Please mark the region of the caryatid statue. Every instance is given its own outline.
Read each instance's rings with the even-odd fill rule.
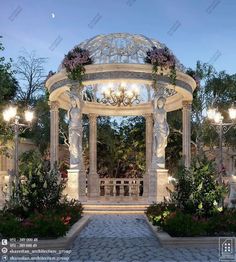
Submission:
[[[78,96],[76,94],[70,93],[69,96],[70,96],[71,106],[69,110],[68,109],[69,129],[69,141],[70,161],[70,168],[78,168],[81,166],[82,162],[82,114],[80,104],[80,100]]]
[[[164,108],[166,100],[163,96],[160,96],[154,99],[154,106],[153,115],[154,119],[153,140],[153,158],[152,163],[153,167],[164,168],[165,166],[165,149],[167,145],[167,140],[169,133],[169,127],[166,118],[166,112]]]

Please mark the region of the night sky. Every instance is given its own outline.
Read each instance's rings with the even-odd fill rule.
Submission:
[[[3,37],[2,41],[6,49],[4,54],[7,58],[12,57],[15,62],[22,49],[29,51],[35,50],[38,57],[48,57],[46,71],[52,70],[56,71],[65,54],[77,44],[84,40],[100,34],[123,32],[142,34],[166,44],[186,67],[194,67],[197,60],[211,63],[219,70],[225,70],[230,74],[236,73],[236,0],[129,0],[41,0],[35,1],[31,0],[0,0],[0,33]]]

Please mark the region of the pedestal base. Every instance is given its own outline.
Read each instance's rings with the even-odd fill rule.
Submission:
[[[169,194],[167,190],[168,182],[168,170],[166,169],[152,169],[150,170],[149,179],[149,202],[161,202],[165,200],[163,199],[167,199],[169,198]]]
[[[88,195],[90,199],[93,198],[95,198],[99,196],[100,192],[99,187],[100,187],[99,182],[99,178],[97,173],[89,173],[88,178]]]
[[[149,183],[150,185],[149,180],[149,174],[150,173],[146,172],[143,177],[143,196],[144,198],[148,198],[149,194]]]
[[[68,172],[68,178],[67,185],[65,190],[65,194],[67,194],[69,199],[76,199],[80,201],[85,201],[86,199],[86,179],[85,175],[84,170],[73,169],[69,169]]]
[[[231,208],[235,208],[236,206],[236,176],[232,176],[231,178],[230,185],[230,189],[229,202],[228,207]]]

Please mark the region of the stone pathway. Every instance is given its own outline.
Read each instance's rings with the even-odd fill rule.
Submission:
[[[184,262],[207,261],[218,261],[218,249],[190,248],[162,248],[156,237],[147,224],[143,215],[96,215],[91,218],[91,222],[83,229],[72,245],[72,252],[70,257],[70,261],[87,262],[129,262],[133,261],[140,262],[148,262],[161,261],[165,262],[178,261]]]

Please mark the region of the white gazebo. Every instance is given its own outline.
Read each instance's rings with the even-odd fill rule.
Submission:
[[[154,140],[159,139],[160,134],[155,129],[160,116],[165,121],[165,112],[170,112],[182,108],[183,142],[183,154],[186,167],[190,165],[191,152],[190,147],[190,138],[191,128],[190,124],[191,110],[191,104],[193,97],[193,92],[196,87],[194,79],[187,75],[184,68],[177,59],[176,70],[177,77],[175,87],[171,84],[166,71],[159,75],[157,84],[164,102],[162,111],[158,113],[159,106],[154,107],[158,99],[153,88],[152,65],[144,63],[146,52],[154,46],[158,48],[164,48],[164,44],[145,36],[125,33],[116,33],[105,35],[99,35],[83,42],[77,46],[89,50],[93,60],[93,64],[85,66],[86,70],[83,80],[83,89],[77,92],[77,97],[79,102],[76,106],[79,114],[87,114],[89,118],[89,173],[87,178],[83,167],[82,154],[82,139],[69,147],[76,149],[80,158],[77,163],[71,158],[71,165],[68,173],[67,194],[72,198],[78,199],[83,202],[96,201],[102,202],[111,201],[115,202],[138,201],[145,203],[156,201],[161,201],[168,196],[166,188],[168,181],[168,172],[165,168],[165,145],[156,155],[154,147]],[[97,116],[144,116],[146,120],[146,172],[142,178],[100,178],[97,172]],[[72,105],[71,94],[75,84],[68,79],[65,69],[60,65],[58,72],[47,80],[46,86],[50,94],[51,130],[51,166],[58,160],[59,127],[58,118],[59,108],[70,110]],[[103,95],[105,89],[125,83],[127,89],[133,91],[133,84],[139,91],[140,103],[133,103],[129,106],[123,105],[112,105],[104,102]],[[86,89],[91,93],[90,97],[86,97]],[[79,121],[77,131],[81,132],[81,125]]]

